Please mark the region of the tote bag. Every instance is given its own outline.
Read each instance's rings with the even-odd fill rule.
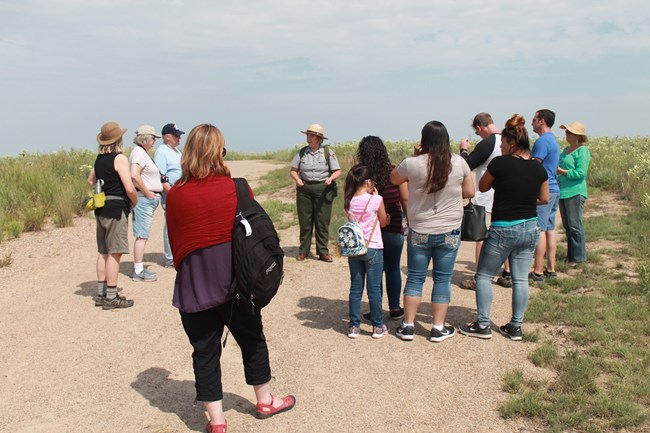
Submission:
[[[464,208],[461,230],[461,241],[480,241],[485,240],[488,236],[488,230],[486,224],[486,211],[484,206],[474,204],[471,200]]]

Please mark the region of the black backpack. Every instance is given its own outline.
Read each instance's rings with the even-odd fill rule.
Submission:
[[[232,265],[233,269],[231,290],[240,306],[255,314],[255,310],[265,307],[276,294],[283,278],[283,263],[284,253],[280,245],[278,236],[271,219],[259,203],[250,197],[249,186],[245,178],[234,178],[237,196],[237,207],[232,237]]]

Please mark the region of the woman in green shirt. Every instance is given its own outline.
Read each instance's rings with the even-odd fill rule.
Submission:
[[[559,166],[557,170],[557,177],[560,189],[559,206],[562,222],[565,229],[567,241],[567,260],[570,265],[586,261],[587,257],[586,250],[586,242],[583,221],[583,209],[585,201],[588,197],[586,179],[591,156],[589,150],[586,146],[587,138],[584,125],[577,121],[559,127],[566,130],[566,141],[570,144],[563,151],[560,156]]]

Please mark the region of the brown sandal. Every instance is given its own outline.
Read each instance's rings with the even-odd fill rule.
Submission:
[[[282,405],[276,408],[273,404],[275,398],[272,394],[272,400],[271,404],[267,404],[257,403],[257,418],[261,419],[265,419],[277,414],[291,410],[295,405],[296,399],[293,395],[289,395],[282,398]]]

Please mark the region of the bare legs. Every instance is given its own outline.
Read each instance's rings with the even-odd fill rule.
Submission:
[[[538,243],[534,255],[534,272],[539,275],[543,274],[544,270],[544,258],[547,257],[547,270],[554,273],[556,262],[557,236],[557,231],[555,229],[543,232],[540,234]]]
[[[98,281],[106,281],[107,286],[116,286],[119,272],[119,266],[122,254],[118,253],[119,254],[99,254],[98,257],[96,267],[97,277]]]

